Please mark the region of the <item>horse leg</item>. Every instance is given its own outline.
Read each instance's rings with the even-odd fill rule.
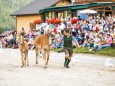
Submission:
[[[35,49],[36,53],[36,64],[38,64],[38,55],[39,51],[38,53],[38,48]]]
[[[28,52],[27,51],[26,56],[27,66],[29,66],[28,56]]]
[[[47,53],[47,58],[46,65],[48,65],[49,58],[50,52],[50,50],[48,50]]]
[[[45,56],[44,58],[45,60],[45,64],[44,68],[47,68],[47,55],[48,55],[46,50],[44,51],[45,53],[44,52]]]
[[[50,47],[49,45],[47,52],[47,58],[46,65],[48,65],[49,58],[50,52]]]
[[[46,64],[46,52],[43,48],[42,51],[43,59],[45,62]],[[47,68],[47,65],[45,65],[44,68]]]
[[[27,53],[26,51],[24,60],[25,62],[25,66],[29,66],[28,61],[28,51]]]
[[[22,62],[21,67],[25,66],[24,65],[23,53],[21,51],[21,58]]]
[[[27,57],[26,59],[26,53],[24,53],[24,66],[26,66],[26,61]]]
[[[43,48],[42,51],[43,60],[45,60],[45,52]]]

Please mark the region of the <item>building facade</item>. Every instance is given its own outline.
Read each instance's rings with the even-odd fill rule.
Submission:
[[[22,8],[11,14],[11,16],[16,17],[16,30],[19,34],[21,32],[22,28],[23,27],[26,33],[28,33],[30,29],[35,30],[36,28],[36,27],[33,22],[35,21],[33,20],[39,19],[43,19],[44,15],[43,17],[43,13],[40,13],[39,11],[44,8],[50,7],[65,6],[70,4],[72,2],[69,0],[34,0],[34,1]],[[47,12],[49,13],[45,13],[45,17],[55,17],[56,13],[55,15],[54,12]],[[60,15],[59,13],[58,15]]]
[[[15,16],[16,18],[16,29],[18,33],[20,33],[22,26],[27,34],[29,31],[29,29],[35,30],[36,28],[36,27],[33,22],[37,19],[41,19],[45,21],[48,18],[58,18],[63,19],[67,17],[68,16],[72,17],[81,15],[79,13],[79,12],[84,9],[91,9],[96,10],[99,14],[103,14],[106,15],[113,14],[111,15],[115,14],[115,0],[35,0],[26,6],[11,14],[11,16]]]
[[[41,9],[42,13],[46,16],[43,18],[49,17],[47,15],[51,13],[54,14],[49,16],[51,18],[57,17],[60,18],[64,18],[68,16],[74,17],[75,16],[79,16],[80,14],[78,13],[82,10],[87,9],[91,9],[97,11],[97,13],[101,15],[104,14],[106,16],[108,16],[110,13],[111,15],[115,14],[115,3],[114,2],[115,0],[75,0],[74,4],[72,4],[65,6],[52,7],[46,8],[42,10]]]
[[[85,3],[83,4],[92,3],[112,3],[108,5],[101,5],[103,6],[99,5],[101,6],[96,6],[95,8],[95,6],[89,9],[91,9],[96,10],[98,13],[103,14],[107,16],[110,14],[113,14],[111,15],[115,14],[115,5],[111,2],[115,2],[115,0],[75,0],[75,4],[79,4],[83,3],[81,4]]]

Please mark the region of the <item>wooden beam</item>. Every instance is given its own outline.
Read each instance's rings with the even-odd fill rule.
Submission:
[[[115,0],[75,0],[75,3],[83,3],[81,4],[86,3],[99,2],[115,2]]]

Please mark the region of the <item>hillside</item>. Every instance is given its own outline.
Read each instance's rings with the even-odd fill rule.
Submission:
[[[10,16],[10,14],[21,8],[26,5],[32,1],[34,0],[0,0],[0,32],[7,29],[15,29],[15,19]]]

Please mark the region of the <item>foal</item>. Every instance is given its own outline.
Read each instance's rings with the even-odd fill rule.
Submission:
[[[28,44],[25,40],[23,36],[21,36],[20,39],[20,43],[19,48],[20,50],[22,63],[21,67],[25,66],[29,66],[28,57]]]

